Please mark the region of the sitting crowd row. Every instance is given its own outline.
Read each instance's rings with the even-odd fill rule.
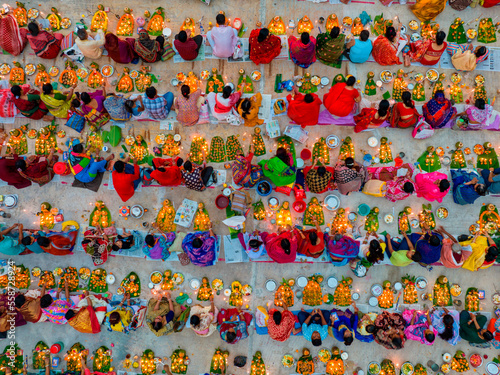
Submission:
[[[291,312],[279,293],[277,297],[280,307],[258,308],[255,315],[237,308],[215,308],[212,294],[209,306],[195,305],[190,307],[174,301],[169,292],[158,294],[145,305],[141,300],[133,299],[127,294],[120,300],[109,295],[90,295],[87,291],[82,294],[71,295],[65,280],[65,294],[61,295],[62,289],[46,293],[45,285],[41,290],[30,290],[25,295],[17,294],[15,298],[15,323],[17,327],[30,323],[50,322],[61,325],[68,324],[80,333],[95,334],[100,332],[103,325],[110,331],[129,333],[141,327],[145,321],[138,312],[146,307],[145,322],[151,331],[159,337],[182,331],[186,322],[198,337],[206,337],[218,331],[221,339],[230,344],[235,344],[249,336],[248,330],[254,318],[257,334],[268,334],[273,341],[284,342],[292,335],[301,335],[315,346],[320,346],[330,336],[349,347],[356,340],[367,343],[375,342],[389,349],[402,349],[408,339],[427,345],[434,345],[437,336],[454,346],[461,340],[468,341],[472,347],[500,349],[500,317],[493,317],[488,324],[485,315],[444,308],[420,311],[416,310],[406,310],[401,313],[383,311],[379,314],[372,312],[363,314],[353,302],[354,310],[319,310]],[[0,296],[0,335],[5,337],[10,327],[7,310],[7,295]]]

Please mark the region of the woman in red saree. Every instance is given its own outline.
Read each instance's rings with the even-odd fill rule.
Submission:
[[[298,236],[298,253],[309,257],[316,258],[320,257],[322,255],[325,248],[324,237],[316,218],[312,218],[315,225],[315,229],[312,229],[303,231],[296,229]]]
[[[361,100],[361,98],[358,90],[353,87],[357,79],[351,75],[344,84],[344,82],[338,82],[330,88],[329,92],[324,95],[323,100],[325,106],[332,115],[339,117],[346,117],[353,111],[355,104]]]
[[[373,44],[372,55],[377,63],[384,66],[398,64],[402,64],[397,55],[399,40],[399,32],[396,32],[395,28],[391,26],[386,29],[385,35],[381,35],[377,37]]]
[[[116,62],[118,63],[127,64],[131,63],[137,56],[134,50],[135,38],[125,38],[125,40],[118,38],[114,33],[108,32],[105,37],[105,42],[104,47],[108,52],[108,56]]]
[[[48,110],[45,104],[41,100],[39,91],[35,89],[31,89],[29,85],[28,84],[20,86],[16,85],[11,87],[11,92],[14,96],[12,101],[23,116],[35,120],[43,119],[47,121],[54,119],[54,116],[48,114]]]
[[[0,15],[0,48],[1,48],[13,56],[17,56],[22,53],[27,43],[27,37],[26,39],[27,29],[20,29],[16,19],[13,14],[7,14],[5,15]]]
[[[218,326],[217,328],[220,334],[221,339],[230,344],[235,344],[241,340],[248,337],[248,327],[253,319],[253,315],[247,312],[243,312],[238,308],[231,308],[229,309],[221,309],[217,317]]]
[[[360,114],[356,115],[354,118],[356,125],[354,130],[356,134],[357,133],[372,128],[376,128],[383,124],[387,120],[389,116],[389,109],[390,105],[387,100],[382,100],[379,104],[379,109],[371,108],[363,108]]]
[[[67,221],[62,223],[63,232],[50,232],[46,234],[46,237],[40,237],[40,241],[45,242],[44,244],[39,244],[45,252],[57,256],[62,256],[71,254],[77,239],[79,227],[77,223],[73,221]]]
[[[392,110],[392,114],[390,123],[392,128],[398,127],[399,128],[407,128],[415,125],[418,120],[420,115],[415,108],[413,100],[411,99],[411,95],[409,91],[405,91],[402,95],[402,102],[397,103],[393,106]]]
[[[287,226],[286,230],[281,227],[278,229],[278,233],[274,233],[270,234],[266,233],[261,233],[261,236],[265,244],[267,253],[272,260],[278,263],[292,263],[295,261],[298,246],[297,241],[297,236],[294,235],[290,226]]]
[[[79,302],[77,311],[70,309],[66,312],[65,317],[69,325],[79,332],[83,333],[98,334],[101,330],[101,323],[96,313],[98,312],[101,314],[106,312],[106,302],[97,300],[95,296],[88,296],[88,292],[86,292],[85,298]],[[94,307],[95,302],[98,302],[98,305]]]
[[[33,182],[38,183],[40,187],[46,184],[52,180],[54,176],[53,165],[57,161],[58,157],[53,155],[55,150],[52,148],[47,158],[40,157],[36,155],[32,155],[26,158],[26,160],[20,159],[16,162],[16,166],[20,175],[24,178]]]
[[[269,30],[265,28],[251,30],[249,41],[249,56],[252,61],[257,65],[262,64],[266,64],[270,63],[273,59],[279,55],[281,51],[281,39],[274,35],[270,35]]]
[[[36,56],[40,58],[49,59],[55,59],[58,55],[61,50],[61,42],[64,37],[61,33],[56,33],[52,34],[40,28],[36,22],[30,22],[28,25],[28,32],[27,37],[28,41]]]

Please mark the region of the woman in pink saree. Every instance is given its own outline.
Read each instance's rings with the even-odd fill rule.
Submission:
[[[434,230],[443,236],[441,252],[441,257],[440,262],[447,268],[462,268],[464,262],[468,259],[472,252],[472,249],[470,245],[462,245],[450,234],[441,226]]]
[[[416,187],[417,197],[422,197],[431,202],[435,200],[440,203],[441,203],[444,197],[448,192],[450,188],[450,184],[447,179],[447,175],[439,172],[433,172],[431,173],[420,173],[416,175],[415,179],[415,183]]]
[[[293,35],[288,38],[289,48],[290,57],[293,62],[300,67],[307,68],[311,65],[316,61],[316,57],[315,53],[316,47],[316,41],[314,37],[310,36],[308,32],[302,32],[300,40]]]
[[[407,163],[399,167],[392,166],[388,167],[384,167],[368,168],[368,172],[370,175],[370,179],[376,179],[382,181],[386,181],[386,193],[385,198],[392,202],[394,202],[408,198],[415,190],[414,183],[411,179],[414,171],[414,166],[408,163]],[[398,170],[401,168],[406,169],[406,174],[398,177]]]
[[[266,233],[261,233],[261,236],[265,244],[268,255],[273,260],[278,263],[292,263],[296,260],[297,246],[298,248],[297,236],[293,234],[291,226],[287,226],[286,230],[281,227],[278,229],[278,233],[274,233],[270,234]]]

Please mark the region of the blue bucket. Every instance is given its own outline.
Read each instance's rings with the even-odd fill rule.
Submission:
[[[263,197],[267,196],[271,194],[273,190],[270,182],[266,180],[262,180],[257,184],[256,189],[259,196]]]
[[[367,204],[363,203],[359,205],[357,209],[358,214],[362,216],[367,216],[370,212],[370,208]]]

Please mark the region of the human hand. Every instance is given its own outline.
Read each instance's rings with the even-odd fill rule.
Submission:
[[[491,172],[494,172],[494,168],[489,168],[490,173]]]
[[[166,291],[165,296],[169,301],[171,298],[171,296],[170,292],[167,292]]]

